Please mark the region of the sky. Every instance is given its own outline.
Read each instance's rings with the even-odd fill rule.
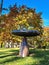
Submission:
[[[3,4],[3,8],[8,8],[11,4],[13,6],[16,2],[18,7],[20,4],[20,6],[25,5],[30,8],[36,8],[36,12],[39,13],[37,12],[42,12],[43,25],[44,26],[45,26],[49,27],[49,0],[4,0]],[[3,15],[5,12],[7,15],[8,11],[2,11]],[[1,1],[2,0],[0,0],[0,1]]]

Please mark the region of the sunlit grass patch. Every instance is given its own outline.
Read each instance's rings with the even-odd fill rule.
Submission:
[[[24,58],[16,56],[19,54],[19,49],[17,48],[8,48],[10,49],[6,48],[5,49],[3,48],[1,49],[0,50],[0,65],[49,65],[49,50],[37,49],[30,49],[30,55],[29,56]]]

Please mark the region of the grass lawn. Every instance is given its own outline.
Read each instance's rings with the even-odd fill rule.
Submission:
[[[18,57],[18,55],[19,49],[15,48],[11,48],[13,49],[9,48],[9,50],[7,47],[6,49],[2,48],[2,50],[0,47],[0,65],[49,65],[49,50],[45,50],[41,49],[43,50],[39,49],[30,49],[30,56],[24,58],[20,57]]]

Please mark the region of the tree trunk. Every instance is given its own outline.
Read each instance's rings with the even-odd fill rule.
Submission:
[[[1,49],[3,45],[3,44],[2,42],[1,45]]]
[[[27,42],[27,38],[25,37],[24,37],[21,44],[20,49],[20,53],[18,54],[22,57],[24,57],[28,56],[29,52],[29,50]]]

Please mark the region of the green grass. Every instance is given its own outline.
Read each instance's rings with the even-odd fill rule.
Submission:
[[[32,49],[28,50],[30,51],[30,56],[23,58],[22,57],[18,57],[18,55],[19,49],[15,48],[11,48],[13,49],[9,48],[9,50],[7,47],[6,49],[2,48],[2,50],[0,47],[0,65],[49,65],[49,50],[37,49]]]

